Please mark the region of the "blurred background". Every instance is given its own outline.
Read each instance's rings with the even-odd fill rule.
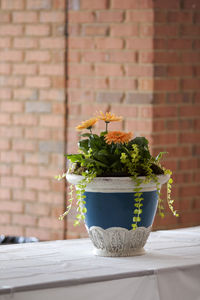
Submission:
[[[83,237],[87,236],[84,226],[73,227],[73,219],[76,209],[63,221],[58,220],[59,215],[63,213],[67,202],[67,187],[65,181],[57,182],[53,176],[66,170],[65,153],[76,152],[78,135],[74,128],[83,120],[91,118],[98,110],[109,111],[124,117],[124,121],[110,125],[110,129],[132,131],[135,136],[145,136],[149,139],[152,152],[156,155],[160,151],[168,151],[163,163],[166,167],[172,169],[174,182],[173,190],[174,206],[179,210],[180,218],[175,218],[168,210],[165,218],[156,217],[154,229],[167,229],[199,225],[200,221],[200,0],[57,0],[0,0],[0,228],[0,234],[9,235],[34,236],[42,240],[50,240]]]

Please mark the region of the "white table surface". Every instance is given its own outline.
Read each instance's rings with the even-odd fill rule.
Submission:
[[[200,300],[200,227],[194,227],[183,229],[152,232],[145,247],[146,252],[143,256],[125,257],[98,257],[93,254],[93,247],[89,239],[71,240],[12,245],[4,245],[0,246],[0,300],[15,299],[13,300],[55,299],[59,297],[59,300],[66,299],[75,300],[79,299],[96,300],[120,300],[124,299],[129,300]]]

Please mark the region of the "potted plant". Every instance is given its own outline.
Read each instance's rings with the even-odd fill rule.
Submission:
[[[144,253],[143,248],[150,233],[157,208],[161,217],[164,217],[164,210],[160,194],[162,184],[167,183],[167,200],[169,207],[174,215],[177,216],[177,212],[173,209],[173,200],[170,199],[172,179],[170,177],[172,172],[161,166],[160,160],[165,152],[161,152],[155,158],[151,155],[149,150],[148,141],[145,137],[137,137],[133,138],[131,132],[109,131],[108,128],[109,123],[121,121],[123,117],[119,117],[109,112],[105,113],[100,112],[97,116],[81,123],[76,129],[80,131],[87,130],[88,132],[81,134],[81,138],[78,144],[79,153],[66,155],[67,159],[71,162],[71,166],[66,174],[56,177],[59,179],[66,177],[68,182],[71,183],[69,204],[66,212],[59,218],[61,219],[68,214],[72,206],[73,196],[72,198],[74,184],[76,188],[77,208],[78,212],[74,224],[77,225],[84,220],[90,237],[94,245],[96,254],[104,256],[123,256],[138,255]],[[94,125],[101,120],[105,122],[105,130],[98,135],[93,132]]]

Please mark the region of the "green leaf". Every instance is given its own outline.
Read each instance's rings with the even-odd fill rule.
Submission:
[[[155,161],[158,162],[159,162],[163,155],[168,153],[166,152],[161,152],[156,156]]]
[[[84,139],[84,140],[79,141],[78,145],[79,149],[83,151],[83,152],[87,154],[89,149],[89,140],[88,139]]]
[[[81,154],[68,154],[70,155],[66,155],[67,159],[71,161],[72,163],[81,162],[83,161],[83,155]]]

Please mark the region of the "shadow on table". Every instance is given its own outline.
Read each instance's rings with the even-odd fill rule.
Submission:
[[[10,236],[0,235],[0,245],[13,244],[31,243],[35,242],[39,242],[40,241],[36,238],[34,237],[30,237],[14,236]]]

